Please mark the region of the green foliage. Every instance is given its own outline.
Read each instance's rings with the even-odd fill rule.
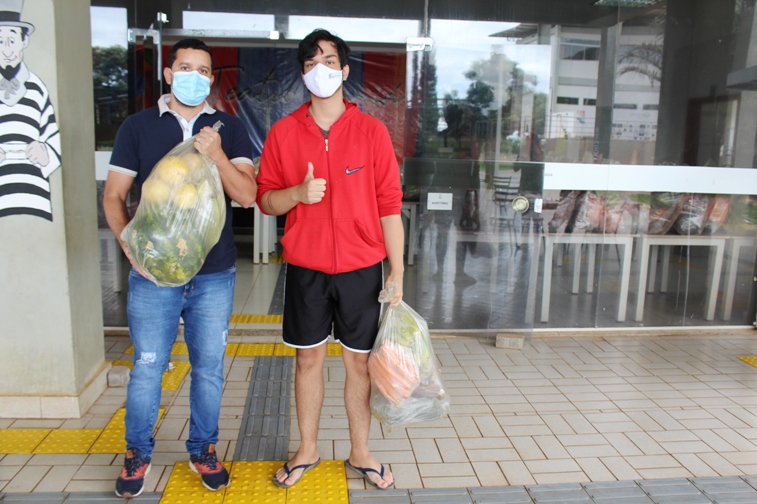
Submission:
[[[127,51],[125,47],[116,45],[109,47],[102,47],[96,46],[92,48],[93,66],[93,84],[96,95],[103,92],[108,93],[128,90],[128,85],[127,78],[128,74],[127,65]]]
[[[204,261],[204,253],[203,240],[186,226],[177,226],[171,227],[165,214],[151,213],[146,214],[143,218],[135,221],[132,233],[132,245],[131,250],[137,251],[136,261],[161,283],[180,284],[185,283],[191,279],[201,267]]]

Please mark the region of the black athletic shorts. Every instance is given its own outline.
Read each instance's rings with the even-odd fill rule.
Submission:
[[[378,302],[379,294],[383,287],[383,266],[381,262],[376,265],[350,272],[333,275],[292,265],[286,264],[283,327],[284,344],[298,348],[314,347],[326,342],[333,329],[335,339],[348,349],[357,352],[365,353],[370,351],[377,335],[382,304]]]

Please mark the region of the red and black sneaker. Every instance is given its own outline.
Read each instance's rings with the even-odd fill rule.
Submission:
[[[224,488],[229,485],[229,474],[221,462],[218,461],[214,444],[207,444],[202,453],[198,456],[190,454],[190,461],[189,465],[192,470],[200,475],[204,486],[213,492]]]
[[[115,492],[118,497],[127,498],[136,497],[141,494],[144,488],[144,482],[145,476],[149,473],[151,466],[151,457],[142,457],[137,450],[127,450],[125,455],[124,464],[116,482]]]

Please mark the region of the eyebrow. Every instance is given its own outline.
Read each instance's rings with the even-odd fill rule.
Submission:
[[[191,66],[190,62],[182,61],[177,61],[178,65],[180,66],[184,65]],[[211,67],[210,67],[206,65],[201,65],[197,68],[202,69],[211,70]]]

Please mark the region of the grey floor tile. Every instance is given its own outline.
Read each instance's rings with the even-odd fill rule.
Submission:
[[[696,485],[701,488],[701,485],[705,485],[716,484],[720,485],[725,484],[737,484],[745,482],[741,477],[735,476],[729,477],[713,476],[711,477],[706,477],[690,478],[689,480]]]
[[[158,493],[143,493],[137,498],[133,499],[129,499],[127,502],[131,504],[159,504],[160,500],[161,500],[162,494]]]
[[[626,488],[639,488],[635,481],[609,481],[607,482],[591,482],[583,484],[583,487],[588,490],[601,489]]]
[[[693,485],[689,484],[687,485],[670,485],[647,487],[642,487],[651,497],[673,495],[695,495],[701,493],[699,489]]]
[[[580,483],[568,483],[564,484],[552,484],[530,485],[526,485],[527,490],[530,492],[535,490],[540,492],[549,491],[561,491],[578,490],[582,490],[582,487]]]
[[[470,496],[456,495],[438,495],[436,496],[431,495],[427,496],[410,497],[413,504],[472,504],[473,502]]]
[[[697,488],[704,493],[709,495],[715,493],[723,494],[730,493],[757,493],[757,491],[750,485],[744,481],[741,481],[737,483],[717,483],[713,482],[705,484],[696,484]],[[757,502],[756,498],[754,502]]]
[[[114,492],[70,492],[64,504],[83,503],[90,504],[124,504],[124,499],[115,496]],[[139,498],[141,503],[142,500],[141,495]]]
[[[713,502],[717,504],[752,504],[757,503],[757,494],[735,493],[729,493],[727,494],[707,494],[707,497]]]
[[[532,504],[535,502],[526,495],[525,498],[519,494],[504,494],[499,497],[493,497],[485,496],[479,499],[475,499],[474,502],[476,504]]]
[[[652,497],[652,501],[656,504],[710,504],[713,502],[702,494],[697,495],[669,495],[657,497]]]
[[[63,493],[51,493],[42,492],[38,493],[9,493],[5,494],[1,504],[29,503],[38,504],[59,504],[64,502],[67,494]]]
[[[471,495],[475,497],[481,496],[485,496],[489,494],[527,494],[526,490],[524,486],[499,486],[495,487],[481,487],[469,488],[468,490]]]
[[[409,490],[410,496],[423,496],[446,495],[468,495],[468,490],[465,488],[429,488],[427,489],[413,489]]]
[[[636,480],[637,484],[642,487],[655,487],[662,486],[679,485],[683,485],[690,484],[688,480],[684,478],[670,478],[668,479],[663,479],[641,480]]]
[[[626,498],[637,498],[646,497],[645,492],[640,488],[636,486],[632,487],[594,488],[585,490],[591,497],[596,500]]]
[[[625,497],[621,498],[599,499],[595,499],[592,501],[596,504],[653,504],[653,501],[649,497],[643,496],[645,497]]]

